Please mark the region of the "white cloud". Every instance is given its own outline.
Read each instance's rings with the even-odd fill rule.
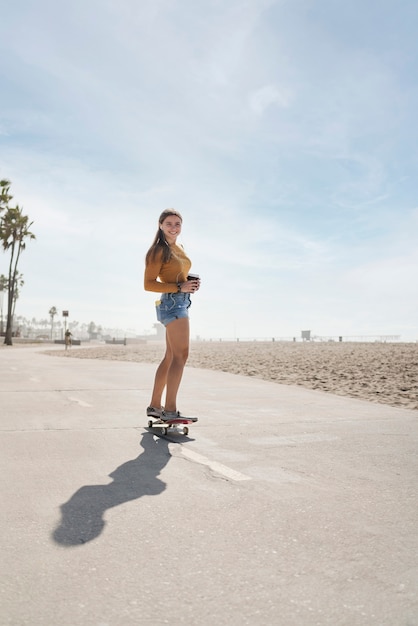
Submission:
[[[274,85],[266,85],[250,94],[249,99],[249,105],[252,111],[258,115],[262,115],[269,106],[276,105],[279,107],[286,108],[290,106],[292,98],[291,91],[287,88],[279,88]]]
[[[414,236],[417,224],[414,216],[416,155],[415,124],[416,93],[405,83],[409,61],[400,36],[395,55],[386,41],[392,25],[383,23],[377,40],[373,21],[361,25],[371,31],[364,44],[353,43],[358,31],[336,32],[339,13],[333,5],[306,13],[299,4],[254,0],[183,2],[173,0],[73,3],[63,8],[41,1],[35,8],[9,2],[5,18],[10,26],[3,35],[0,66],[5,82],[0,123],[2,144],[1,177],[11,178],[14,195],[33,220],[37,241],[29,245],[21,261],[26,280],[18,307],[30,317],[43,315],[53,304],[100,323],[152,329],[154,295],[142,292],[143,257],[154,235],[159,212],[172,205],[184,214],[183,242],[204,282],[193,307],[193,333],[220,336],[238,332],[248,335],[293,335],[302,326],[326,334],[371,330],[377,321],[381,329],[407,329],[410,337],[418,334],[415,318],[418,298],[408,279],[416,264]],[[357,16],[363,7],[358,1],[343,10]]]

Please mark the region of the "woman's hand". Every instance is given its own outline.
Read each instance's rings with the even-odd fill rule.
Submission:
[[[200,286],[200,280],[198,279],[194,279],[192,280],[188,280],[182,283],[181,286],[181,292],[186,293],[193,293],[199,290]]]

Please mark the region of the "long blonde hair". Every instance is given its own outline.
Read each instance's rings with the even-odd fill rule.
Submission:
[[[158,221],[159,226],[153,242],[146,255],[146,260],[147,264],[150,260],[154,260],[158,252],[162,251],[162,259],[163,263],[167,263],[170,259],[172,255],[172,252],[163,231],[160,226],[168,216],[177,216],[182,222],[183,220],[181,214],[177,211],[173,209],[165,209],[161,214]]]

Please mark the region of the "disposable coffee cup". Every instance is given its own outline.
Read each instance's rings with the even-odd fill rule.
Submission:
[[[188,280],[200,280],[200,276],[197,274],[188,274],[187,279]]]

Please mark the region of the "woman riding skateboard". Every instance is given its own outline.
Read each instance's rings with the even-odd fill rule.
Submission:
[[[176,243],[182,228],[182,216],[173,209],[167,209],[160,214],[158,231],[146,256],[144,279],[144,289],[148,291],[161,293],[161,298],[156,303],[157,318],[166,328],[166,351],[163,359],[157,369],[150,404],[146,411],[148,416],[166,421],[182,417],[177,408],[177,395],[189,351],[189,323],[188,310],[191,305],[190,294],[194,293],[200,288],[200,280],[189,276],[191,262],[180,245]],[[162,406],[162,395],[166,388],[165,407]]]

